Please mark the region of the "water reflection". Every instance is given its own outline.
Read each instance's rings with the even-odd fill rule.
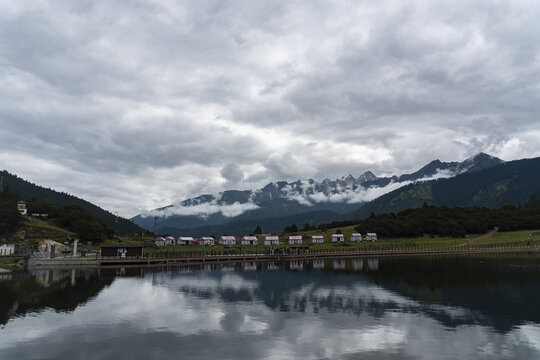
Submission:
[[[329,358],[460,358],[540,358],[540,313],[536,305],[540,301],[538,257],[526,256],[484,257],[346,259],[262,263],[212,264],[190,267],[136,268],[113,268],[90,272],[75,270],[51,271],[17,274],[0,282],[2,325],[0,332],[0,358],[69,358],[82,354],[87,358],[107,358],[132,359],[193,357],[198,358]]]

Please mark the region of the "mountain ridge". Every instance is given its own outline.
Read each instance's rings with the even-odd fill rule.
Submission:
[[[205,194],[147,212],[131,219],[144,228],[153,229],[154,216],[158,216],[162,229],[180,229],[187,232],[191,229],[199,229],[208,226],[212,227],[247,221],[262,221],[268,218],[278,218],[297,215],[317,211],[328,211],[338,215],[332,216],[333,220],[338,220],[355,212],[364,204],[386,193],[413,182],[428,180],[435,177],[451,177],[462,173],[475,171],[502,163],[502,160],[483,153],[480,153],[461,162],[442,162],[436,159],[413,173],[387,177],[378,177],[370,171],[364,171],[357,179],[350,174],[335,180],[325,179],[319,182],[312,179],[289,182],[282,181],[272,182],[257,190],[229,190],[216,194]],[[273,226],[272,231],[282,230]]]

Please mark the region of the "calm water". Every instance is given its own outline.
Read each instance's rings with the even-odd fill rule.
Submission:
[[[293,359],[540,359],[540,258],[526,255],[517,256],[338,260],[273,264],[238,264],[234,266],[163,269],[134,269],[41,271],[0,276],[0,359]]]

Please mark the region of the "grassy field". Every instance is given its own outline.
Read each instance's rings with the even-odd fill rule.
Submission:
[[[338,229],[329,229],[325,231],[315,230],[298,232],[297,234],[304,236],[304,243],[315,249],[356,249],[360,250],[377,249],[422,249],[447,247],[465,248],[463,247],[478,248],[503,246],[507,247],[514,246],[526,246],[531,244],[540,246],[540,230],[529,230],[509,232],[496,232],[492,234],[470,234],[468,238],[434,237],[426,236],[415,238],[380,238],[375,242],[351,242],[350,237],[355,231],[353,226],[339,228],[345,237],[345,243],[331,243],[330,239],[332,234],[336,233]],[[26,237],[33,244],[42,239],[51,239],[62,242],[72,233],[55,225],[51,221],[42,219],[33,219],[32,222],[25,222]],[[206,252],[219,252],[230,249],[217,244],[216,238],[216,245],[211,247],[197,245],[191,246],[168,246],[157,248],[148,247],[146,251],[150,253],[155,252],[191,252],[195,251]],[[153,244],[155,237],[123,237],[122,244]],[[265,249],[263,236],[259,236],[259,246],[238,246],[235,251],[263,252]],[[311,245],[311,235],[323,235],[325,243]],[[288,234],[279,234],[281,243],[278,248],[288,247]],[[117,240],[108,240],[104,243],[117,243]],[[239,245],[242,237],[236,237]],[[533,235],[532,240],[529,239],[529,234]],[[99,244],[94,244],[94,247],[99,247]]]
[[[23,227],[26,232],[26,237],[30,242],[31,245],[36,245],[40,241],[44,239],[49,239],[60,242],[64,242],[69,235],[73,235],[74,233],[62,228],[57,226],[51,221],[47,219],[43,219],[31,218],[31,220],[24,223]]]
[[[19,267],[15,265],[18,262],[23,258],[0,258],[0,268],[13,271],[15,270],[19,270]]]
[[[453,247],[458,248],[481,248],[501,246],[509,247],[514,246],[526,246],[531,244],[540,246],[540,230],[507,232],[496,232],[492,234],[470,234],[468,238],[434,237],[426,236],[415,238],[380,238],[374,242],[351,242],[350,237],[354,231],[354,226],[340,228],[345,237],[345,243],[331,243],[330,239],[332,234],[336,233],[336,229],[331,229],[324,231],[310,231],[298,232],[298,235],[304,236],[304,243],[311,245],[312,249],[356,249],[360,250],[377,249],[422,249],[445,248]],[[218,245],[207,247],[197,245],[193,246],[182,246],[177,245],[157,248],[148,248],[146,252],[191,252],[195,251],[206,252],[211,252],[213,251],[220,252],[227,249],[222,246]],[[236,251],[263,252],[266,246],[263,245],[264,237],[259,235],[259,246],[239,246]],[[311,244],[311,235],[323,235],[325,239],[323,244]],[[289,234],[280,235],[281,245],[276,248],[284,248],[289,246],[287,242]],[[124,243],[139,243],[142,241],[130,240]],[[529,242],[528,234],[533,234],[533,241]],[[154,238],[145,238],[145,242],[153,242]],[[241,238],[237,236],[237,243],[240,243]]]
[[[469,240],[469,247],[484,247],[507,246],[526,246],[529,244],[540,245],[540,230],[523,230],[525,231],[503,232],[498,232],[487,238],[481,239],[474,241],[474,239]],[[529,234],[531,234],[533,238],[529,239]]]

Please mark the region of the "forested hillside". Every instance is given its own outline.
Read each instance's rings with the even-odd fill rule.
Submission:
[[[87,201],[72,195],[47,188],[31,183],[16,176],[4,170],[0,174],[3,178],[3,184],[4,188],[17,193],[22,200],[31,201],[53,205],[57,207],[61,207],[65,205],[79,205],[84,209],[97,216],[109,227],[119,234],[124,234],[132,232],[139,232],[146,231],[129,220],[115,215]]]
[[[405,209],[421,207],[424,203],[431,205],[453,207],[457,206],[497,208],[506,205],[518,205],[524,203],[531,194],[540,194],[540,158],[535,158],[507,162],[482,170],[459,175],[455,177],[411,184],[384,195],[368,203],[358,211],[352,214],[351,217],[358,218],[365,218],[371,213],[386,213],[397,212]]]
[[[496,209],[492,209],[484,207],[438,207],[425,205],[416,209],[408,209],[397,213],[371,214],[368,218],[361,220],[356,228],[360,233],[375,232],[383,237],[417,237],[425,235],[463,237],[467,234],[476,234],[485,233],[496,227],[501,231],[536,229],[540,228],[540,201],[536,195],[531,195],[523,205],[518,207],[509,205]]]

